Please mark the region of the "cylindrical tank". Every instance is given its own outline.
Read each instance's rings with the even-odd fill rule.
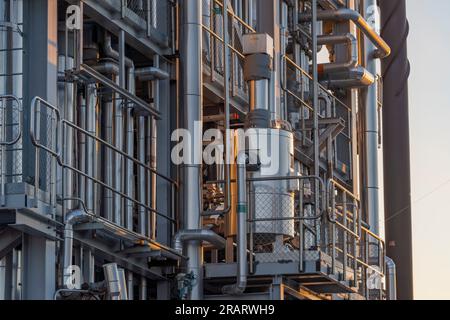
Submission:
[[[288,180],[267,181],[259,181],[251,183],[249,196],[252,210],[252,216],[255,220],[264,219],[268,219],[268,221],[257,221],[251,225],[256,244],[267,244],[275,242],[276,236],[283,236],[289,238],[294,237],[294,220],[279,220],[294,217],[294,194],[291,189],[291,182]],[[260,170],[252,174],[254,178],[267,178],[291,176],[293,169],[294,138],[292,133],[288,131],[277,129],[262,129],[257,128],[248,130],[247,137],[248,149],[250,153],[250,161],[253,155],[258,155],[261,166]]]

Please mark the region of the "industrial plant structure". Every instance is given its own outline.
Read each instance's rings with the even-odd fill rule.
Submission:
[[[191,300],[308,299],[319,300],[412,299],[411,242],[407,84],[408,68],[406,53],[407,25],[403,0],[273,0],[0,0],[0,299],[115,300],[181,299]]]

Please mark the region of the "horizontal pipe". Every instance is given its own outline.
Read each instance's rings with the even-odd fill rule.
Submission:
[[[321,78],[321,83],[330,88],[351,88],[366,87],[372,85],[375,81],[375,76],[373,75],[364,68],[360,66],[355,67],[357,68],[352,68],[345,72],[336,73],[330,74],[322,79]]]
[[[175,235],[173,239],[173,243],[175,251],[181,253],[183,249],[183,243],[190,241],[204,241],[209,243],[218,249],[223,249],[226,245],[226,240],[213,231],[205,229],[199,229],[197,230],[184,230],[180,231]]]
[[[243,294],[247,286],[247,218],[247,182],[246,177],[247,173],[246,170],[247,156],[245,152],[241,152],[238,156],[237,161],[238,191],[237,216],[238,214],[237,257],[237,279],[235,284],[222,287],[222,291],[224,294],[235,295],[239,295]]]
[[[115,62],[110,61],[106,61],[95,65],[96,66],[92,66],[93,69],[100,73],[110,75],[118,75],[119,73],[119,67],[117,63]]]
[[[317,20],[322,21],[330,21],[341,22],[349,20],[354,22],[355,24],[367,37],[378,49],[374,52],[374,58],[383,58],[388,57],[391,53],[391,49],[387,43],[386,43],[357,11],[350,9],[346,8],[342,8],[337,10],[326,10],[318,11],[317,16]],[[310,22],[312,18],[312,13],[301,13],[299,16],[299,22]]]

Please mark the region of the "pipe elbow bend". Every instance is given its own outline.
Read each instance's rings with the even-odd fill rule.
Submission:
[[[90,221],[90,215],[83,210],[81,209],[76,209],[71,211],[66,214],[66,225],[70,225],[72,226],[76,224],[82,223]]]

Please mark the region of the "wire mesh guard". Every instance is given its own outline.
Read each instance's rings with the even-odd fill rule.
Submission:
[[[2,183],[18,183],[22,182],[22,109],[20,101],[17,97],[10,95],[0,96],[0,146],[1,150],[0,155],[0,162],[2,179]]]
[[[158,3],[162,0],[126,0],[126,8],[133,12],[137,15],[142,19],[150,23],[151,26],[155,28],[157,27],[158,19],[157,20],[158,14]]]

